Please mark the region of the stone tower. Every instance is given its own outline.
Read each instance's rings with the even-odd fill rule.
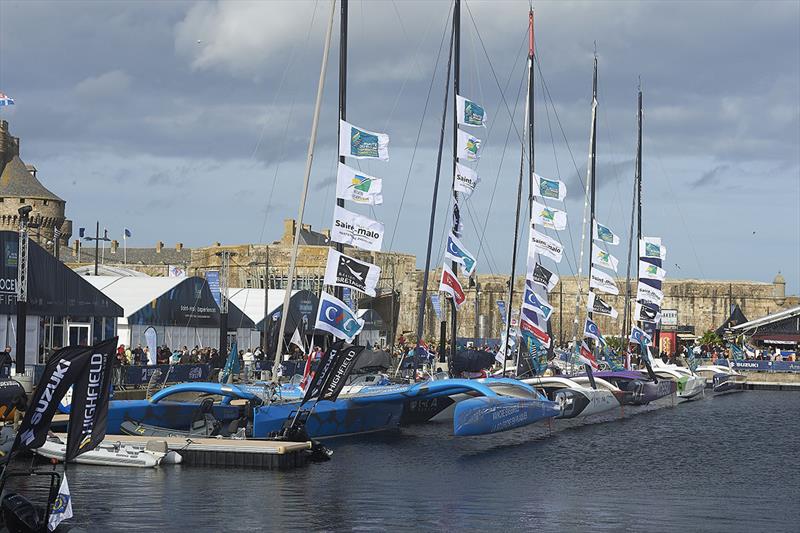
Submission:
[[[33,209],[29,216],[31,221],[30,238],[52,253],[55,253],[55,244],[56,229],[61,247],[67,247],[72,233],[72,222],[65,219],[65,201],[50,191],[38,180],[36,167],[25,164],[19,157],[19,138],[10,135],[7,121],[0,121],[0,229],[18,231],[19,219],[18,209],[24,205],[30,205]]]

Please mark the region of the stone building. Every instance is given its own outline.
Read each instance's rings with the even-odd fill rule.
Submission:
[[[72,233],[72,222],[65,217],[65,201],[50,191],[39,181],[36,168],[32,165],[26,165],[20,158],[20,140],[10,134],[8,122],[3,120],[0,124],[0,229],[18,231],[19,219],[18,209],[27,204],[33,208],[30,214],[30,238],[52,253],[56,254],[56,248],[67,247]]]
[[[294,219],[284,221],[283,236],[270,244],[223,245],[219,243],[204,247],[189,249],[182,246],[167,247],[160,241],[155,248],[128,248],[126,267],[152,275],[168,275],[168,266],[180,266],[190,275],[204,275],[205,271],[221,269],[221,251],[231,252],[229,287],[263,288],[267,267],[269,289],[285,289],[293,236],[296,228]],[[731,303],[737,303],[749,319],[761,316],[798,304],[798,298],[785,295],[785,281],[779,273],[773,282],[686,280],[667,279],[663,286],[665,297],[663,308],[677,311],[677,333],[700,335],[710,329],[715,329],[728,318]],[[393,252],[372,252],[346,247],[346,253],[378,265],[383,269],[377,298],[359,297],[358,308],[375,308],[387,324],[387,329],[392,329],[392,316],[396,317],[396,332],[409,338],[416,330],[423,272],[417,269],[415,255]],[[474,283],[460,275],[467,299],[458,312],[458,336],[467,338],[498,339],[503,323],[497,304],[498,300],[508,301],[507,275],[479,274]],[[316,232],[307,224],[301,228],[294,287],[320,293],[328,251],[329,231]],[[571,340],[576,307],[577,279],[565,275],[550,294],[550,304],[556,307],[551,323],[556,342]],[[601,295],[603,299],[615,307],[621,316],[615,320],[601,316],[595,317],[602,331],[607,336],[621,335],[625,283],[618,281],[621,296]],[[94,248],[82,247],[79,258],[74,247],[70,252],[61,255],[73,267],[94,263]],[[438,338],[440,327],[429,297],[426,303],[424,329],[426,338]],[[122,251],[113,243],[104,253],[105,265],[123,266]],[[428,294],[437,291],[441,272],[435,269],[429,275]],[[578,321],[581,328],[585,315],[586,277],[582,281],[583,299],[579,309]],[[517,310],[524,279],[518,276],[515,283],[515,306]],[[449,305],[443,298],[441,307],[445,319],[449,320]],[[632,279],[632,291],[637,283]]]

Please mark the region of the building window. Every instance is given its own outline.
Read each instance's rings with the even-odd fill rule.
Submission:
[[[0,203],[4,202],[4,198],[2,197],[0,197]]]
[[[43,205],[47,206],[48,204],[48,200],[44,200],[43,203]]]
[[[24,198],[20,198],[20,204],[24,204],[25,203],[25,199]]]

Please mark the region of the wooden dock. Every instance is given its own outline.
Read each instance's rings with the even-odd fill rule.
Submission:
[[[180,454],[183,459],[182,464],[189,466],[206,466],[256,468],[271,470],[287,470],[307,465],[308,452],[312,446],[311,442],[288,442],[254,439],[207,438],[157,437],[122,435],[106,435],[105,443],[137,444],[143,445],[151,441],[166,442],[167,448]],[[61,439],[66,439],[66,435],[60,435]]]

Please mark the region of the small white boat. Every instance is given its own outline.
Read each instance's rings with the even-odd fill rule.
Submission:
[[[687,368],[672,364],[666,364],[656,357],[652,365],[653,371],[659,378],[671,380],[677,382],[677,398],[685,400],[696,399],[704,396],[706,382],[706,378],[693,372]]]
[[[743,391],[745,387],[746,377],[729,366],[715,365],[701,365],[696,368],[695,372],[704,378],[711,387],[715,394],[719,394],[731,392]]]
[[[152,468],[162,464],[179,464],[182,460],[181,456],[175,452],[167,450],[165,441],[153,440],[144,445],[113,443],[104,441],[93,450],[83,453],[75,459],[75,463],[105,466],[114,466]],[[66,453],[66,443],[57,437],[49,437],[44,445],[34,451],[40,456],[59,461],[63,461]]]

